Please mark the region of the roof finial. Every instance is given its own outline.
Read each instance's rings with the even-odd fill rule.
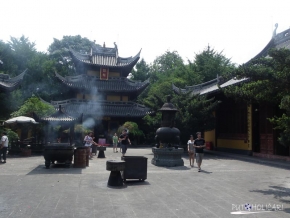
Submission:
[[[106,47],[105,43],[104,41],[103,45],[104,49]]]
[[[276,35],[276,31],[278,27],[278,23],[275,24],[275,29],[274,29],[272,38],[274,38]]]
[[[171,95],[167,95],[166,97],[167,99],[167,103],[170,103],[171,99]]]

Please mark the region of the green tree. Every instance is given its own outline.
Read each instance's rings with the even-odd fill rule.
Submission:
[[[69,49],[70,47],[76,51],[85,54],[89,54],[94,43],[85,37],[84,38],[79,35],[75,35],[77,36],[64,36],[61,40],[54,38],[54,39],[53,43],[49,46],[48,50],[50,58],[54,60],[55,62],[55,67],[57,71],[58,72],[62,74],[60,75],[74,75],[75,73],[75,69],[69,53]],[[101,46],[97,44],[96,44],[95,46]]]
[[[189,139],[189,135],[194,135],[198,131],[204,132],[205,131],[211,130],[215,128],[215,121],[214,112],[218,106],[218,102],[213,98],[209,99],[205,96],[193,95],[190,93],[182,93],[178,95],[174,95],[174,97],[171,102],[177,107],[178,111],[176,115],[176,126],[180,127],[182,143],[187,143],[185,142]]]
[[[203,82],[206,82],[216,78],[218,76],[216,75],[223,76],[224,76],[228,74],[235,69],[235,68],[234,64],[232,64],[230,59],[226,58],[223,54],[223,52],[218,52],[208,46],[205,50],[200,53],[195,55],[195,59],[193,63],[190,62],[195,72],[201,77]]]
[[[239,79],[246,78],[248,79],[246,81],[238,86],[231,86],[225,90],[226,95],[230,97],[234,97],[239,99],[243,99],[248,102],[269,102],[274,104],[278,104],[281,110],[281,116],[275,116],[269,119],[274,124],[276,129],[282,131],[281,135],[279,139],[280,143],[284,145],[290,145],[290,69],[290,49],[274,49],[269,51],[269,56],[251,61],[249,64],[241,66],[230,75]]]
[[[54,107],[41,101],[38,97],[34,96],[25,101],[25,102],[18,110],[13,112],[11,115],[12,117],[23,116],[28,116],[32,117],[33,112],[34,113],[39,116],[41,117],[54,113],[55,111]]]
[[[124,129],[130,130],[129,131],[129,135],[133,137],[133,138],[130,140],[136,142],[133,144],[135,144],[139,143],[140,139],[140,137],[143,137],[144,135],[143,131],[139,129],[138,124],[134,122],[128,121],[123,124],[123,125],[118,128],[117,133],[120,134],[121,134]]]
[[[17,68],[16,72],[10,71],[11,75],[15,74],[16,73],[17,75],[28,67],[29,60],[33,57],[36,53],[35,43],[29,41],[29,38],[28,38],[23,35],[19,38],[11,37],[9,42],[8,43],[10,48],[11,56],[11,57],[13,61],[17,66]]]
[[[161,115],[158,111],[166,101],[166,96],[170,94],[174,96],[172,103],[176,104],[180,112],[176,115],[176,127],[179,128],[182,134],[182,139],[184,143],[188,138],[188,134],[198,130],[202,131],[206,129],[212,129],[215,124],[213,114],[212,115],[214,109],[217,104],[214,99],[208,100],[204,97],[192,96],[191,92],[187,94],[174,95],[172,88],[172,83],[179,87],[183,87],[189,85],[197,84],[202,82],[202,77],[194,71],[195,69],[192,63],[185,64],[177,52],[167,52],[156,58],[151,67],[150,84],[146,91],[139,96],[138,101],[143,104],[149,107],[156,112],[155,116],[148,115],[144,117],[145,127],[142,128],[146,129],[145,135],[149,138],[153,138],[158,127],[160,127]]]
[[[135,69],[132,70],[131,75],[132,76],[131,79],[135,80],[144,81],[150,77],[150,66],[146,63],[144,59],[142,57],[141,61],[136,64]]]

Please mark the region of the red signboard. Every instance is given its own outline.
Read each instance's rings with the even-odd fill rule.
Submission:
[[[109,69],[107,68],[100,68],[100,79],[103,80],[108,80],[109,73]]]

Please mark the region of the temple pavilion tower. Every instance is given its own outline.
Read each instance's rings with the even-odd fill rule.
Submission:
[[[110,48],[103,45],[103,47],[93,44],[89,54],[82,54],[70,48],[70,54],[76,69],[78,76],[68,76],[64,77],[57,73],[56,76],[70,91],[72,98],[60,101],[52,101],[51,103],[58,111],[59,105],[68,114],[75,117],[79,117],[83,113],[83,125],[94,129],[96,137],[100,136],[107,137],[114,133],[123,122],[128,121],[132,121],[137,122],[142,120],[140,119],[150,112],[150,109],[134,102],[139,94],[148,86],[150,80],[142,81],[134,81],[127,78],[129,74],[139,59],[141,51],[134,56],[125,58],[119,56],[117,45],[114,43],[114,47]]]

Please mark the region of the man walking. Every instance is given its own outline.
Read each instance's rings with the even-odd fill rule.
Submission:
[[[130,144],[131,146],[131,142],[129,138],[128,133],[126,129],[125,128],[122,132],[122,133],[119,138],[120,144],[122,145],[120,145],[122,149],[122,156],[124,156],[127,150],[127,145]]]
[[[196,135],[197,133],[197,138],[194,142],[194,146],[196,149],[196,160],[198,167],[198,172],[202,171],[201,170],[201,166],[204,154],[203,148],[204,150],[205,146],[205,141],[202,137],[201,139],[201,132],[197,132]]]
[[[1,163],[7,163],[6,162],[6,157],[8,146],[9,141],[7,135],[7,133],[6,132],[2,133],[2,135],[0,149],[0,159]],[[3,162],[1,160],[1,155],[2,153]]]

